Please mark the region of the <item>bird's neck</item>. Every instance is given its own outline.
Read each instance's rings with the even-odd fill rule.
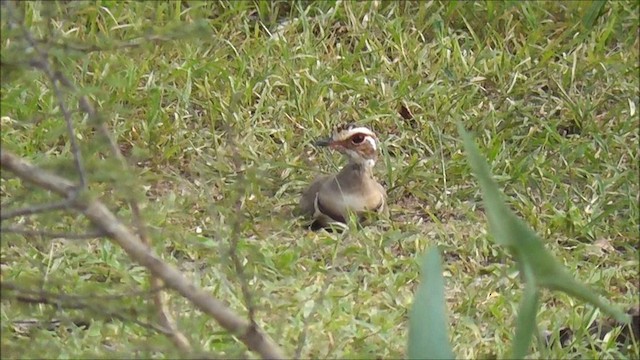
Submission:
[[[373,176],[373,169],[375,165],[375,159],[368,159],[363,161],[350,160],[348,164],[340,171],[344,173],[349,172],[354,174],[357,176],[365,177],[369,176],[369,177]]]
[[[370,161],[366,163],[350,161],[336,176],[336,179],[339,184],[342,191],[349,192],[354,192],[358,193],[363,191],[367,191],[375,187],[376,181],[373,172],[374,161]]]

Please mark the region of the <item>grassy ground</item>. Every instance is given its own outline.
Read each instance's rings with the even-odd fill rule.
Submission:
[[[308,331],[301,356],[315,358],[396,358],[404,356],[407,336],[406,322],[418,275],[418,256],[430,245],[443,250],[451,339],[459,358],[506,357],[522,288],[510,259],[489,240],[478,188],[465,160],[455,125],[460,120],[475,136],[513,207],[547,242],[547,247],[581,280],[625,307],[638,302],[638,85],[638,2],[609,2],[597,13],[589,2],[430,2],[202,3],[190,2],[19,4],[34,35],[68,46],[49,48],[63,70],[96,101],[137,173],[131,177],[115,172],[113,163],[100,157],[107,147],[92,140],[87,122],[76,116],[86,162],[95,191],[102,193],[124,219],[129,215],[117,193],[133,182],[146,187],[145,217],[151,225],[157,251],[239,312],[246,312],[238,280],[227,254],[234,226],[240,228],[239,254],[244,258],[260,325],[292,355],[307,317]],[[343,161],[336,155],[314,149],[311,142],[340,122],[354,120],[372,128],[382,140],[382,155],[376,170],[389,192],[391,220],[341,235],[309,232],[291,215],[301,190],[316,175],[337,170]],[[95,312],[64,310],[2,302],[2,357],[80,357],[172,355],[166,338],[129,322],[106,319]],[[98,298],[130,292],[146,282],[144,270],[127,259],[123,252],[103,240],[77,241],[30,239],[2,234],[2,280],[55,290]],[[45,78],[34,73],[2,69],[2,146],[45,166],[72,175],[62,120],[51,116],[56,106]],[[553,331],[567,325],[579,330],[574,349],[534,345],[533,357],[638,357],[638,346],[625,355],[606,342],[599,351],[583,332],[595,315],[592,308],[563,295],[544,293],[539,327]],[[247,356],[233,339],[183,301],[173,299],[180,325],[203,349],[234,357]],[[9,323],[16,319],[87,316],[97,319],[87,330],[38,331],[29,337],[16,334]],[[150,315],[143,296],[99,300],[100,310],[131,308],[142,319]],[[30,223],[63,231],[84,224],[70,218],[43,216]],[[2,176],[2,203],[26,201],[16,182]],[[3,64],[17,46],[3,30]],[[48,199],[49,193],[31,192],[28,201]],[[144,39],[129,49],[116,46],[131,39]],[[72,47],[99,46],[101,51],[72,51]],[[234,210],[240,200],[242,216]]]

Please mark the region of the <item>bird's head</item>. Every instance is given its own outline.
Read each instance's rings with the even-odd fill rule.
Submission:
[[[330,137],[317,140],[316,143],[317,146],[327,146],[340,152],[348,157],[351,162],[369,167],[373,167],[377,159],[378,141],[377,136],[368,128],[351,123],[347,123],[339,126],[334,129],[333,133]]]

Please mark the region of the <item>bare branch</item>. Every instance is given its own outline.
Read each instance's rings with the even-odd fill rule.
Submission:
[[[61,43],[47,43],[47,45],[56,47],[63,50],[73,51],[88,54],[94,52],[106,52],[141,47],[142,45],[155,44],[176,40],[177,36],[170,36],[154,34],[148,34],[150,35],[140,36],[125,40],[113,45],[103,46],[93,44],[89,45],[83,44]],[[44,43],[44,40],[35,40],[39,42]]]
[[[254,351],[267,359],[281,359],[286,357],[278,345],[257,327],[253,326],[230,310],[226,305],[192,283],[176,268],[163,262],[153,251],[139,241],[135,235],[101,202],[84,196],[78,196],[73,203],[74,208],[80,211],[97,227],[105,231],[113,242],[123,248],[131,258],[147,268],[153,275],[161,278],[168,287],[173,289],[189,300],[199,309],[215,318],[218,323],[231,333],[236,335],[250,350]],[[26,181],[44,188],[66,197],[75,188],[69,180],[39,168],[18,157],[4,149],[0,148],[0,167],[15,174]]]
[[[44,171],[0,147],[0,166],[7,169],[28,182],[53,192],[61,196],[65,196],[75,190],[75,185],[71,181],[50,172]]]
[[[38,230],[28,229],[22,227],[14,226],[0,228],[0,234],[9,233],[16,233],[29,236],[38,236],[50,238],[62,238],[70,240],[84,240],[103,237],[106,235],[103,231],[96,230],[98,231],[89,232],[81,234],[65,233],[58,233]]]
[[[8,284],[3,282],[1,286],[3,297],[15,298],[17,301],[34,304],[43,304],[55,306],[56,308],[77,309],[87,309],[103,316],[107,319],[115,319],[123,321],[135,323],[145,328],[150,329],[163,334],[168,334],[169,330],[161,326],[155,324],[142,321],[134,317],[122,315],[127,312],[135,313],[135,310],[128,311],[126,310],[117,312],[108,310],[102,305],[94,305],[90,302],[81,301],[76,297],[70,297],[63,294],[56,294],[38,290],[37,291],[18,287],[12,284]],[[89,324],[92,321],[83,321],[81,322]]]
[[[24,216],[37,214],[71,207],[70,206],[71,204],[70,198],[65,200],[60,201],[53,203],[49,203],[29,206],[24,208],[17,209],[9,211],[4,211],[4,209],[0,215],[0,220],[4,221],[8,219],[20,216]]]
[[[58,319],[53,319],[46,321],[35,319],[25,319],[23,320],[18,320],[12,321],[15,330],[19,332],[26,332],[30,329],[36,328],[45,329],[51,331],[55,330],[62,324],[62,320]],[[79,328],[89,328],[90,322],[84,319],[70,319],[69,321]]]
[[[72,294],[57,295],[71,301],[75,301],[98,300],[103,301],[120,300],[124,298],[129,298],[152,294],[155,292],[164,290],[166,288],[151,288],[153,289],[144,290],[126,291],[125,293],[119,294],[98,295],[94,294],[88,295],[70,295]],[[16,290],[24,292],[36,293],[40,293],[40,290],[29,290],[19,287],[11,282],[4,281],[0,283],[0,287],[10,290]]]

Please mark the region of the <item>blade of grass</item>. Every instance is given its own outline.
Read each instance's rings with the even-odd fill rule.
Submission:
[[[408,358],[413,359],[451,359],[455,358],[448,339],[446,309],[444,293],[444,280],[442,274],[441,258],[437,248],[431,248],[424,257],[421,272],[421,279],[410,315],[409,324]]]
[[[587,31],[591,31],[595,23],[600,16],[605,5],[606,5],[606,1],[602,0],[596,0],[590,2],[588,9],[586,10],[582,20],[582,24]]]
[[[538,307],[539,295],[531,269],[525,268],[524,271],[526,282],[522,301],[518,312],[518,316],[516,320],[516,329],[512,344],[512,358],[517,359],[523,359],[527,354],[529,347],[536,325],[536,319]]]

